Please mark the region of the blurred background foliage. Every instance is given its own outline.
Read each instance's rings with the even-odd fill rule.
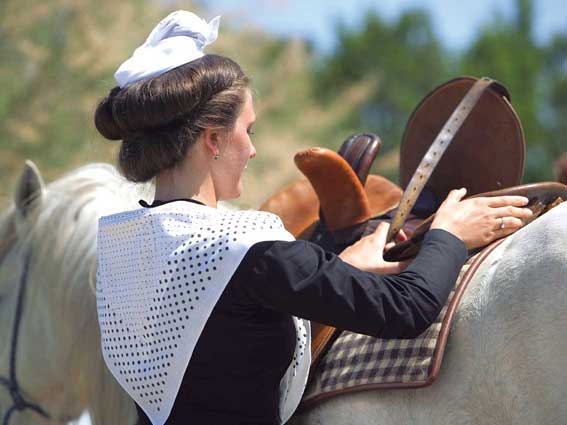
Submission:
[[[459,53],[449,52],[436,36],[428,13],[420,10],[407,10],[395,20],[386,20],[374,12],[369,12],[363,24],[353,30],[337,24],[338,41],[336,50],[319,56],[306,41],[284,40],[257,30],[231,27],[230,21],[223,21],[220,38],[209,51],[235,58],[253,79],[258,119],[254,139],[258,152],[245,179],[245,193],[236,203],[242,207],[256,207],[273,192],[300,175],[293,165],[293,155],[297,150],[317,145],[336,149],[351,133],[366,131],[377,133],[385,143],[372,172],[397,180],[398,148],[409,115],[423,97],[438,85],[458,75],[489,76],[503,82],[511,92],[513,104],[521,119],[525,131],[528,150],[525,182],[554,179],[552,164],[567,147],[567,33],[558,33],[545,45],[535,43],[532,32],[533,0],[517,0],[515,17],[511,20],[495,19],[479,30],[473,42]],[[136,0],[111,1],[104,0],[1,0],[0,12],[0,204],[8,203],[25,158],[37,163],[47,181],[55,179],[64,172],[89,162],[103,161],[114,163],[118,144],[104,140],[96,131],[91,120],[97,103],[114,85],[113,74],[118,65],[144,40],[152,27],[167,13],[178,8],[193,10],[210,17],[205,1],[198,4]]]

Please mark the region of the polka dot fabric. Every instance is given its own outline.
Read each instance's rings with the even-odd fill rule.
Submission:
[[[311,345],[310,322],[293,316],[294,326],[295,324],[297,338],[295,352],[291,363],[280,383],[280,415],[281,423],[287,422],[296,409],[300,402],[306,386],[311,360]]]
[[[97,243],[98,261],[96,297],[103,356],[108,367],[117,380],[146,413],[154,425],[163,425],[170,413],[185,371],[199,337],[217,301],[247,251],[254,243],[266,240],[293,240],[293,236],[286,231],[278,216],[264,212],[217,209],[186,202],[171,202],[158,207],[129,211],[100,218]],[[298,405],[305,388],[310,361],[310,335],[309,322],[293,317],[297,335],[294,358],[280,384],[280,415],[283,424],[289,418]]]

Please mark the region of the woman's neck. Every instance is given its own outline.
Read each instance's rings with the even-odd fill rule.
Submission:
[[[165,201],[184,198],[197,200],[202,202],[206,205],[215,208],[217,207],[217,198],[215,192],[214,185],[210,173],[196,173],[195,168],[190,173],[187,166],[185,169],[179,168],[162,172],[156,178],[156,185],[154,199]]]

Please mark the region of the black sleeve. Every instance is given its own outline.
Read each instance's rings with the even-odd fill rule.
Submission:
[[[342,329],[383,338],[413,338],[424,332],[437,317],[457,279],[459,271],[467,257],[467,251],[462,241],[450,233],[439,229],[433,229],[426,234],[420,252],[407,269],[399,275],[380,275],[355,268],[344,262],[337,256],[307,241],[270,241],[257,243],[250,248],[237,270],[234,277],[248,298],[266,308],[326,324]]]

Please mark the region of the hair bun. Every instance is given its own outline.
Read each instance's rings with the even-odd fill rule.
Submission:
[[[102,100],[97,107],[94,118],[94,124],[101,135],[107,139],[112,140],[122,140],[125,136],[122,130],[115,121],[113,114],[113,103],[116,96],[122,90],[117,86],[110,91],[109,95]]]
[[[136,182],[146,182],[164,170],[170,169],[185,160],[188,149],[196,143],[203,129],[210,128],[232,130],[244,103],[249,85],[249,80],[237,63],[228,58],[216,55],[206,55],[200,58],[170,70],[158,76],[136,82],[122,89],[115,86],[99,104],[94,115],[94,123],[101,135],[110,140],[122,140],[118,160],[119,169],[128,180]]]

